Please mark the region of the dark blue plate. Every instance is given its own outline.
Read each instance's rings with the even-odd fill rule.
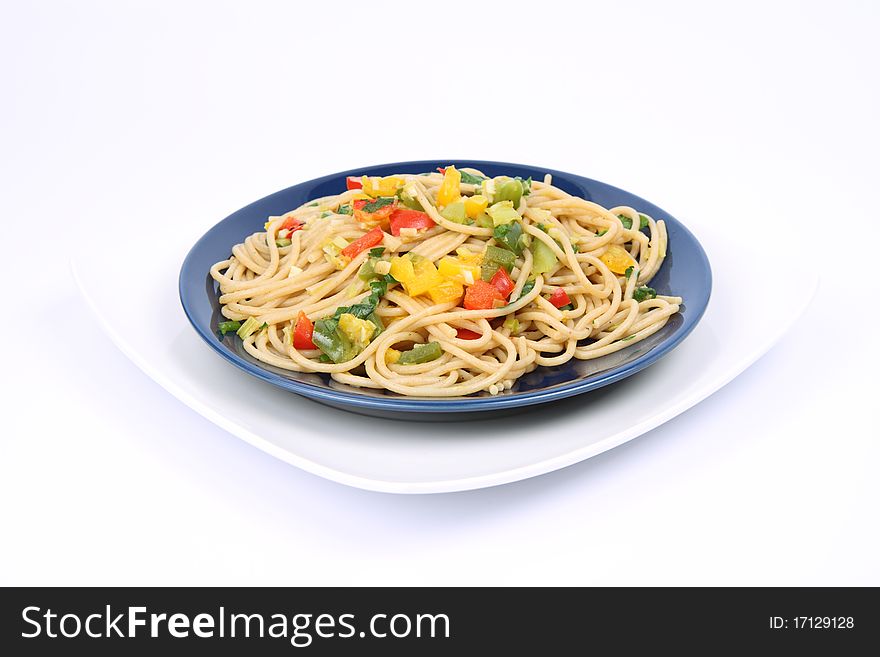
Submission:
[[[362,413],[394,418],[457,419],[447,414],[508,410],[553,401],[603,387],[636,373],[668,353],[691,332],[704,313],[710,296],[712,277],[706,254],[691,232],[664,210],[630,193],[597,181],[550,169],[509,163],[463,160],[405,162],[371,166],[333,174],[287,188],[244,207],[216,224],[195,244],[184,261],[179,277],[179,292],[184,311],[197,332],[217,353],[244,371],[267,382],[328,405]],[[345,176],[427,172],[448,165],[477,168],[490,176],[505,175],[542,180],[546,173],[552,173],[554,186],[607,207],[627,205],[666,222],[668,234],[668,256],[651,284],[659,293],[682,296],[685,303],[660,331],[633,346],[603,357],[587,361],[573,360],[558,367],[541,367],[521,378],[513,389],[495,396],[483,395],[442,399],[407,398],[390,392],[354,388],[331,380],[328,375],[284,371],[257,361],[244,351],[240,341],[232,333],[220,340],[216,324],[222,320],[216,287],[208,272],[213,264],[229,256],[232,246],[261,228],[269,215],[280,215],[314,198],[340,193],[345,187]]]

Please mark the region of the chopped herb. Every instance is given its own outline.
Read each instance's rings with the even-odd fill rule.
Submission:
[[[633,222],[631,218],[625,215],[620,214],[618,217],[622,224],[625,229],[632,229]],[[647,227],[649,222],[647,217],[639,212],[639,229],[641,230]]]
[[[386,274],[383,276],[383,280],[389,284],[394,284],[400,282],[390,274]]]
[[[371,248],[368,255],[372,258],[376,258],[381,257],[384,253],[385,249],[384,245],[380,247]]]
[[[326,354],[322,352],[318,358],[318,361],[322,363],[327,363],[332,362],[330,357]]]
[[[496,226],[493,232],[493,236],[500,245],[518,255],[522,255],[523,247],[522,237],[524,237],[521,224],[517,221]]]
[[[637,302],[641,302],[649,299],[653,299],[657,297],[657,293],[655,289],[646,286],[642,286],[633,292],[633,297]]]
[[[632,274],[634,270],[634,266],[629,266],[625,271],[625,279],[629,279]]]
[[[234,332],[238,331],[242,324],[238,321],[223,321],[218,324],[218,332],[223,336],[230,332]]]
[[[346,215],[350,215],[352,211],[350,205],[346,204],[345,205],[341,205],[337,210],[337,214]]]
[[[537,228],[543,232],[548,233],[548,229],[546,225],[542,223],[538,223],[537,225],[536,223],[536,228]]]
[[[476,185],[481,184],[482,181],[487,179],[487,178],[468,173],[467,171],[460,171],[461,175],[461,179],[460,182],[466,184],[472,184]]]
[[[521,299],[524,297],[534,289],[535,281],[534,279],[529,279],[524,285],[521,294],[517,300]]]
[[[560,311],[573,310],[575,306],[571,303],[570,303],[559,308]]]
[[[318,202],[314,202],[310,204],[306,207],[316,207],[318,206]]]
[[[580,244],[573,242],[571,244],[572,249],[575,254],[579,253],[579,245]]]
[[[292,240],[288,238],[283,238],[279,239],[275,239],[277,240],[275,242],[277,247],[281,248],[283,247],[290,246],[292,242]]]
[[[365,213],[373,213],[381,208],[394,203],[396,199],[395,197],[380,197],[364,205],[362,209]]]
[[[325,218],[333,214],[333,213],[329,211],[325,211],[321,213],[320,218]]]
[[[532,180],[531,176],[524,180],[519,177],[514,178],[521,184],[522,188],[522,195],[525,196],[529,195],[531,190]]]
[[[633,335],[631,335],[619,340],[619,342],[625,342],[633,339],[636,337],[633,333]]]
[[[597,237],[600,237],[607,233],[607,229],[603,229],[596,234]]]
[[[268,328],[268,323],[264,322],[259,328],[258,330],[262,330]]]

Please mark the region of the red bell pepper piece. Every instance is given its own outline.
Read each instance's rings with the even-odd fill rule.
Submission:
[[[516,286],[510,277],[504,267],[499,267],[497,271],[491,279],[490,283],[499,290],[503,298],[508,298],[510,294]]]
[[[346,186],[347,190],[360,189],[363,187],[361,178],[356,176],[350,176],[346,178]]]
[[[375,227],[364,235],[356,240],[352,242],[342,249],[341,254],[346,257],[353,258],[363,251],[376,245],[382,242],[384,238],[384,234],[380,227]]]
[[[457,328],[457,338],[467,340],[473,340],[481,338],[482,334],[467,329],[461,328]]]
[[[572,303],[569,297],[563,288],[559,288],[553,292],[549,298],[550,303],[557,308],[561,308]]]
[[[465,309],[472,310],[478,310],[491,309],[495,307],[496,302],[503,302],[504,298],[496,287],[482,280],[477,280],[474,284],[468,287],[464,298],[463,305]]]
[[[288,230],[292,233],[302,228],[303,224],[296,219],[297,218],[291,216],[286,219],[282,224],[278,230]]]
[[[370,211],[366,207],[372,205],[374,208],[381,200],[358,199],[354,201],[352,205],[355,219],[361,223],[374,226],[383,224],[388,217],[397,209],[397,201],[395,200]]]
[[[312,350],[317,349],[316,345],[313,343],[312,338],[314,326],[304,312],[300,311],[294,328],[293,345],[297,350]]]
[[[425,213],[420,211],[400,208],[394,211],[390,216],[390,221],[391,231],[394,236],[399,236],[401,228],[406,228],[425,229],[433,227],[436,223]]]
[[[445,167],[437,167],[437,171],[441,173],[441,174],[445,174]]]

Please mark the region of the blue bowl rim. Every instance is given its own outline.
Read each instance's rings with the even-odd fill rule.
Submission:
[[[705,313],[711,294],[713,278],[710,263],[701,244],[687,227],[668,213],[664,212],[679,230],[687,234],[696,247],[696,256],[704,273],[705,299],[687,299],[687,313],[681,326],[666,340],[635,359],[590,377],[542,389],[496,396],[419,399],[404,397],[375,397],[359,394],[354,387],[351,391],[319,387],[277,375],[250,362],[224,347],[211,328],[202,326],[194,317],[188,301],[189,297],[186,288],[191,280],[203,281],[205,271],[192,272],[190,264],[202,244],[215,229],[234,215],[273,196],[292,192],[296,188],[307,186],[315,187],[331,180],[367,173],[374,169],[424,166],[427,172],[451,162],[478,169],[484,166],[525,168],[604,187],[626,194],[646,204],[656,205],[632,193],[604,182],[549,168],[506,162],[457,158],[407,161],[368,165],[330,174],[294,185],[265,196],[235,211],[210,228],[192,247],[183,261],[178,282],[178,292],[185,314],[196,331],[211,348],[225,359],[255,377],[302,396],[333,405],[392,412],[415,413],[473,412],[515,408],[559,400],[606,386],[632,375],[651,365],[678,346],[693,330]]]

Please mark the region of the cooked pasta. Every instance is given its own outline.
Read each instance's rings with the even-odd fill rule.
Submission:
[[[542,182],[501,176],[490,179],[477,170],[451,167],[429,173],[347,179],[346,192],[313,200],[280,216],[269,217],[263,229],[231,248],[231,256],[211,267],[210,274],[218,284],[223,316],[218,332],[237,332],[246,351],[258,361],[287,370],[325,373],[341,383],[417,397],[453,397],[483,393],[495,395],[512,388],[520,377],[540,366],[555,367],[573,359],[592,359],[623,349],[656,333],[679,308],[680,297],[660,295],[647,286],[662,264],[667,250],[666,225],[630,207],[606,208],[556,188],[548,174]]]

